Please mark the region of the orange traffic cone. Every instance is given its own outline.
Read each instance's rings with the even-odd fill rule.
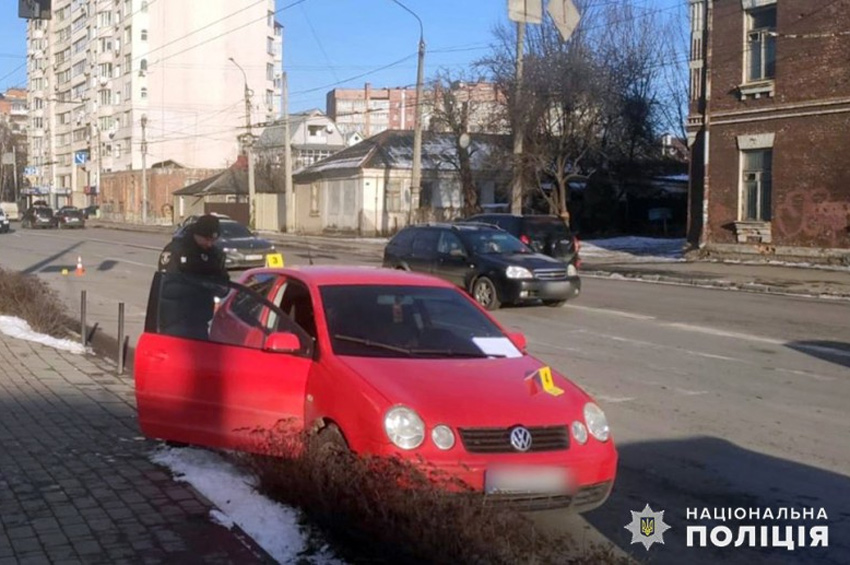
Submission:
[[[76,276],[80,276],[84,275],[85,271],[84,266],[83,268],[82,260],[81,256],[78,256],[77,261],[76,268],[75,272]]]

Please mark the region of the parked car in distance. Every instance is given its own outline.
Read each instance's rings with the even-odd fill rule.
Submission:
[[[583,513],[605,503],[615,480],[618,456],[604,412],[586,392],[562,374],[528,353],[523,334],[509,332],[460,290],[438,278],[385,269],[316,266],[293,269],[253,269],[243,274],[212,317],[207,337],[182,337],[179,324],[170,327],[161,312],[170,308],[170,284],[209,284],[165,272],[154,275],[144,329],[136,348],[134,374],[137,411],[141,430],[147,437],[215,448],[269,453],[282,432],[314,431],[317,446],[331,445],[367,456],[398,457],[468,484],[485,502],[530,510],[560,508]]]
[[[58,210],[55,215],[56,226],[61,229],[70,228],[85,228],[85,215],[83,211],[73,206],[65,206]]]
[[[579,255],[580,243],[578,239],[570,230],[566,222],[558,216],[552,215],[517,215],[506,213],[485,213],[472,216],[462,221],[486,223],[495,225],[512,234],[537,252],[559,259],[578,268],[581,264]]]
[[[220,233],[215,245],[225,253],[227,269],[245,269],[265,266],[268,255],[279,254],[274,245],[269,241],[259,237],[242,224],[223,215],[219,215],[220,221]],[[173,235],[175,239],[185,237],[188,228],[201,216],[194,215],[186,218],[179,226]]]
[[[21,228],[51,228],[56,227],[56,220],[53,209],[47,206],[36,205],[29,208],[22,216],[21,223]]]
[[[86,220],[93,216],[98,217],[100,206],[98,205],[91,205],[82,209]]]
[[[560,306],[580,293],[581,283],[575,266],[536,252],[509,233],[493,225],[473,223],[435,224],[410,226],[403,229],[390,240],[384,250],[383,267],[407,270],[431,274],[446,280],[469,292],[478,303],[488,310],[498,309],[503,303],[517,304],[539,300],[550,306]]]
[[[16,221],[20,219],[20,210],[18,204],[14,202],[0,202],[0,212],[1,210],[9,221]]]
[[[10,230],[10,221],[3,210],[4,209],[0,209],[0,233],[8,233]]]

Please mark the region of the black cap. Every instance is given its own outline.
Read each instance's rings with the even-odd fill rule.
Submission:
[[[219,229],[220,223],[218,217],[210,214],[206,214],[198,218],[198,220],[191,225],[191,233],[204,237],[217,238],[219,234]]]

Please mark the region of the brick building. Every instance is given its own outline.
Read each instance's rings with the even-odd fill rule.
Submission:
[[[691,159],[688,240],[707,250],[778,255],[849,257],[850,239],[850,139],[850,0],[690,0],[691,18],[690,107],[687,127]]]

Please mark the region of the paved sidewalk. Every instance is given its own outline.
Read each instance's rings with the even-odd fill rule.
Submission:
[[[148,457],[155,444],[142,438],[137,428],[132,379],[126,375],[117,378],[114,366],[96,357],[76,355],[0,334],[0,529],[0,565],[32,563],[266,563],[274,562],[243,533],[226,529],[210,521],[211,504],[189,486],[174,481],[168,471],[153,464]]]

